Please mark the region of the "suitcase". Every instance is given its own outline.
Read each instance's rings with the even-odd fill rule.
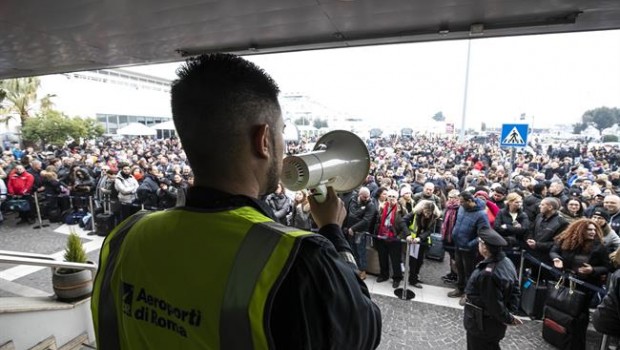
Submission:
[[[445,254],[445,249],[444,249],[442,237],[440,233],[433,233],[430,235],[431,241],[431,245],[426,253],[426,258],[429,259],[438,261],[443,262]]]
[[[541,319],[543,315],[544,306],[547,293],[547,286],[541,283],[537,283],[528,277],[521,286],[521,301],[520,305],[522,310],[529,316],[535,319]]]
[[[102,203],[103,213],[95,214],[95,231],[98,236],[106,236],[114,229],[115,225],[115,217],[111,210],[111,204],[109,195],[104,195]]]
[[[575,317],[560,311],[550,306],[545,306],[542,333],[543,339],[550,344],[561,349],[578,349],[585,348],[585,344],[579,344],[579,338],[578,333],[583,331],[584,327],[587,327],[588,319],[588,314],[581,314]]]
[[[105,237],[115,228],[115,219],[113,213],[101,213],[95,215],[95,219],[96,235]]]
[[[378,254],[377,250],[372,246],[368,246],[366,247],[367,257],[367,267],[366,271],[368,275],[369,274],[377,276],[380,274],[380,270]]]

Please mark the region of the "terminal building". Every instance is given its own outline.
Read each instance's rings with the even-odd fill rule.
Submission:
[[[68,115],[94,118],[104,126],[106,135],[115,135],[119,129],[133,123],[140,123],[156,129],[158,138],[167,137],[174,135],[170,104],[170,92],[172,80],[132,71],[128,69],[101,69],[101,70],[78,72],[45,76],[41,77],[40,97],[50,93],[55,96],[52,100],[56,108]],[[356,131],[363,127],[363,122],[327,107],[303,93],[284,93],[280,95],[283,117],[288,123],[293,124],[301,119],[306,122],[296,126],[300,136],[319,136],[334,128]],[[328,127],[316,128],[314,124],[316,120],[326,121]]]
[[[115,135],[117,130],[132,123],[139,123],[152,127],[171,121],[170,96],[171,80],[131,71],[127,69],[101,69],[101,70],[78,72],[45,76],[41,77],[41,84],[40,95],[51,94],[56,96],[52,99],[56,108],[68,115],[94,118],[104,126],[106,135]],[[174,134],[174,128],[158,129],[158,137],[165,137]]]

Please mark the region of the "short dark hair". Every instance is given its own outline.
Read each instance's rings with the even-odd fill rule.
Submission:
[[[546,184],[543,182],[539,182],[532,187],[533,193],[541,195],[543,191],[546,187]]]
[[[464,200],[469,201],[473,201],[475,200],[473,195],[471,192],[467,191],[463,191],[459,193],[459,196]]]
[[[177,70],[178,79],[173,82],[171,90],[171,100],[173,119],[190,163],[197,166],[193,170],[198,174],[203,173],[202,169],[214,169],[227,170],[226,166],[238,153],[246,142],[250,128],[258,124],[273,124],[281,114],[280,106],[278,100],[279,88],[271,77],[253,63],[235,55],[216,53],[188,59],[184,65]],[[202,168],[197,167],[198,164],[205,164]]]

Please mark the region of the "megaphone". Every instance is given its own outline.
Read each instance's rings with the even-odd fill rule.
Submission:
[[[367,177],[370,167],[370,158],[368,150],[364,142],[356,135],[350,132],[342,130],[336,130],[327,133],[320,138],[311,152],[286,157],[283,161],[281,180],[284,186],[289,190],[296,191],[303,189],[310,189],[318,203],[324,201],[328,186],[333,187],[336,192],[349,192],[361,185]]]

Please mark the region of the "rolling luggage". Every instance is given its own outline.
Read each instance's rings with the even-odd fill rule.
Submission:
[[[366,247],[367,257],[367,267],[366,271],[368,275],[369,274],[377,276],[380,274],[380,269],[379,262],[378,253],[375,247],[374,246],[374,238],[372,238],[373,242],[373,244],[371,244]],[[370,238],[367,240],[369,241],[372,239]]]
[[[113,213],[99,213],[101,214],[96,214],[95,218],[96,234],[99,236],[106,236],[114,229],[115,225],[115,219]]]
[[[543,315],[543,311],[547,292],[547,286],[537,282],[529,278],[527,278],[523,283],[521,287],[521,308],[527,315],[536,319],[541,319]]]
[[[102,204],[103,212],[95,215],[95,230],[97,235],[105,237],[114,229],[115,225],[115,218],[113,214],[110,209],[110,201],[109,196],[105,196]]]
[[[536,279],[535,281],[529,273],[521,280],[521,292],[520,307],[525,313],[527,315],[535,319],[542,319],[547,292],[547,285],[540,280],[542,266],[539,264]],[[524,266],[524,257],[522,254],[521,261],[521,266]]]
[[[426,258],[429,259],[438,261],[443,262],[445,254],[445,249],[444,249],[442,237],[440,233],[433,233],[430,235],[431,241],[431,245],[426,253]]]

